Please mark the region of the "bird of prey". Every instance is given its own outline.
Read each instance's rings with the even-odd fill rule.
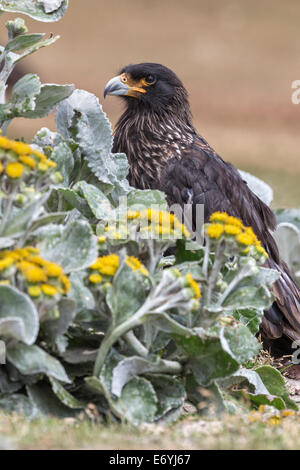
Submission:
[[[195,129],[192,120],[187,92],[179,78],[167,67],[154,63],[141,63],[124,67],[118,76],[111,79],[105,87],[104,94],[121,96],[125,100],[126,108],[116,126],[113,151],[126,153],[130,165],[129,181],[132,186],[142,189],[159,189],[165,192],[169,205],[187,203],[187,199],[194,204],[204,204],[205,220],[215,211],[223,211],[242,220],[243,224],[251,227],[269,255],[266,265],[281,272],[281,278],[272,286],[276,300],[270,309],[264,313],[260,331],[265,344],[276,354],[276,350],[286,352],[292,340],[300,340],[300,291],[284,262],[280,259],[277,246],[271,233],[276,227],[275,217],[269,207],[252,192],[233,165],[224,161]]]

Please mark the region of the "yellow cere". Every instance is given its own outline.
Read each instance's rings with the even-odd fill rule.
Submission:
[[[55,162],[47,158],[47,156],[37,150],[31,148],[31,146],[22,142],[14,141],[0,135],[0,149],[5,151],[1,153],[0,160],[0,174],[5,170],[7,176],[12,179],[17,179],[22,177],[27,172],[38,170],[39,172],[46,173],[51,168],[57,167]]]
[[[14,250],[4,250],[0,251],[0,279],[5,278],[9,280],[11,276],[17,276],[17,280],[20,274],[27,284],[27,290],[29,295],[34,298],[38,297],[42,294],[49,296],[53,296],[57,294],[66,294],[70,289],[70,282],[68,278],[64,273],[62,267],[55,263],[46,260],[39,256],[39,249],[29,246],[24,248],[18,248]]]
[[[236,241],[242,254],[254,254],[260,257],[268,258],[268,255],[255,234],[252,228],[244,226],[241,220],[235,217],[231,216],[224,212],[215,212],[209,218],[210,223],[206,224],[205,230],[207,237],[213,240],[218,240],[222,237]]]

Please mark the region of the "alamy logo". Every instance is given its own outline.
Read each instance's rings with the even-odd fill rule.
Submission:
[[[4,342],[0,340],[0,365],[2,365],[6,363],[6,346]]]
[[[118,209],[112,214],[109,225],[109,230],[105,232],[105,238],[113,238],[117,235],[119,239],[125,239],[129,236],[130,228],[129,219],[134,218],[139,218],[139,215],[127,217],[129,213],[141,214],[143,220],[139,220],[139,224],[141,228],[139,233],[141,238],[146,239],[161,239],[162,233],[157,231],[157,218],[161,217],[161,224],[165,234],[167,234],[169,240],[183,238],[186,236],[184,232],[180,233],[174,230],[174,223],[170,217],[164,217],[164,213],[173,214],[176,218],[177,224],[184,224],[188,234],[189,239],[186,244],[185,250],[195,250],[195,245],[190,241],[195,241],[201,246],[203,245],[204,205],[190,202],[182,205],[178,204],[174,204],[168,207],[166,212],[166,207],[162,208],[159,204],[153,204],[149,207],[138,204],[139,210],[132,210],[132,206],[128,206],[126,195],[119,198]],[[97,228],[97,235],[102,235],[103,231],[103,226],[101,222]],[[147,212],[147,219],[146,221],[145,214]]]

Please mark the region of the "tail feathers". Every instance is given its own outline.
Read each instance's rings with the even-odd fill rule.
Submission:
[[[281,277],[277,280],[271,288],[276,299],[271,308],[265,312],[261,326],[261,330],[262,336],[271,339],[276,339],[284,335],[288,337],[292,340],[296,340],[300,339],[300,290],[293,278],[286,264],[281,261],[277,263],[270,258],[268,262],[268,267],[278,270],[281,273]]]

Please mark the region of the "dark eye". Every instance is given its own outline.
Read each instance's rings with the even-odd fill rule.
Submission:
[[[148,74],[145,78],[146,83],[149,85],[153,85],[156,81],[156,79],[154,75]]]

